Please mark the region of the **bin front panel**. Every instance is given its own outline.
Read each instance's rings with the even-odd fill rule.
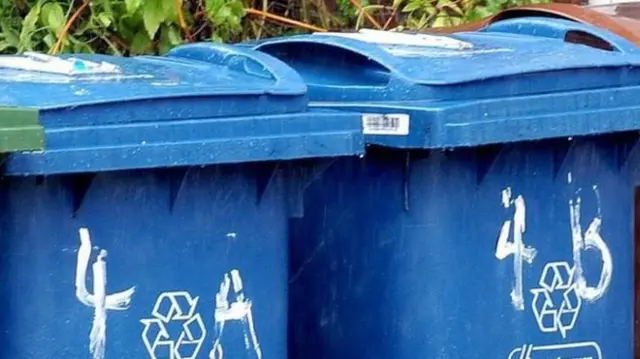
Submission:
[[[413,153],[379,150],[358,161],[343,162],[308,190],[306,215],[292,226],[291,299],[291,345],[291,358],[365,357],[370,358],[631,358],[633,353],[633,190],[622,158],[624,138],[550,141],[493,148]]]
[[[267,186],[263,186],[254,166],[229,165],[173,170],[109,172],[95,175],[76,175],[41,177],[15,177],[3,180],[0,191],[3,207],[0,225],[3,234],[0,240],[0,304],[5,310],[0,319],[0,358],[162,358],[166,359],[193,358],[286,358],[286,305],[287,217],[283,177],[277,172]]]

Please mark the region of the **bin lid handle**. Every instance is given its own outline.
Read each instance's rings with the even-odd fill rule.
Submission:
[[[205,62],[229,68],[229,69],[245,73],[249,75],[274,81],[273,90],[277,90],[278,94],[295,94],[306,93],[306,86],[299,74],[283,62],[267,54],[250,49],[229,45],[210,42],[188,44],[179,46],[169,51],[165,56],[172,57],[176,57]]]
[[[544,17],[519,17],[515,18],[494,22],[481,31],[488,32],[504,32],[554,38],[573,43],[581,44],[611,51],[612,50],[623,53],[639,53],[637,46],[621,36],[605,29],[601,29],[593,25],[580,23],[568,20]]]

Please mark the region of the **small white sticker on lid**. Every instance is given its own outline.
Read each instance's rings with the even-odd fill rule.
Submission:
[[[355,33],[341,32],[336,32],[314,33],[314,35],[326,35],[347,38],[351,38],[366,42],[388,45],[396,45],[439,48],[443,48],[455,50],[464,50],[474,48],[471,43],[463,41],[450,37],[439,35],[402,33],[398,32],[376,30],[362,29]]]
[[[389,135],[404,136],[409,134],[409,125],[410,117],[406,114],[363,114],[362,118],[363,126],[363,133],[366,135]]]
[[[103,62],[98,63],[86,60],[78,59],[72,57],[65,59],[54,56],[33,52],[26,52],[22,55],[6,56],[0,57],[0,68],[5,68],[10,69],[62,75],[95,74],[119,74],[120,70],[117,66],[109,63]]]

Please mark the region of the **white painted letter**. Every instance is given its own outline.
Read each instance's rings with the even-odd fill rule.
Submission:
[[[573,249],[573,255],[577,289],[578,294],[584,299],[591,302],[595,301],[602,297],[608,288],[612,277],[613,266],[613,262],[610,250],[603,239],[600,235],[600,231],[602,220],[600,213],[600,209],[598,207],[598,215],[593,219],[583,237],[582,228],[580,222],[580,212],[581,198],[579,197],[575,201],[570,199],[570,216],[572,233]],[[589,287],[584,276],[584,271],[581,258],[582,253],[589,249],[595,249],[599,251],[602,259],[602,267],[599,281],[596,287]],[[595,185],[594,190],[598,197],[598,191]]]
[[[210,359],[223,359],[224,353],[221,340],[226,321],[239,321],[245,324],[244,335],[245,346],[247,350],[253,348],[257,359],[262,359],[262,354],[255,329],[253,320],[252,309],[252,304],[250,300],[246,299],[243,293],[243,284],[242,279],[238,270],[234,269],[229,274],[225,274],[224,278],[220,285],[220,289],[216,296],[215,321],[217,329],[217,334],[213,348],[210,353]],[[230,304],[228,297],[231,288],[233,288],[236,296],[236,300]]]
[[[127,310],[136,287],[132,287],[124,291],[116,293],[110,295],[106,295],[107,272],[106,267],[107,250],[101,250],[95,262],[92,266],[93,274],[93,285],[94,293],[90,294],[86,288],[86,274],[92,246],[88,229],[82,227],[79,231],[80,239],[80,246],[78,251],[75,282],[76,290],[76,296],[81,303],[89,307],[94,307],[94,315],[92,327],[90,334],[89,348],[93,359],[103,359],[105,354],[106,334],[106,324],[107,310]]]
[[[495,255],[499,260],[503,260],[512,254],[514,257],[514,284],[511,293],[512,303],[517,310],[524,310],[523,281],[523,260],[531,264],[537,253],[535,249],[529,246],[525,246],[523,240],[523,234],[526,229],[526,208],[524,198],[520,195],[511,201],[511,189],[508,188],[502,191],[502,201],[505,208],[509,208],[512,205],[516,206],[513,221],[508,219],[503,224],[500,231],[497,243]],[[513,241],[509,243],[509,237],[513,225]]]

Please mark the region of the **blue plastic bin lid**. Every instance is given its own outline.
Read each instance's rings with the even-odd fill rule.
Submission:
[[[36,53],[0,57],[0,106],[10,106],[39,109],[43,125],[127,123],[155,120],[171,120],[218,116],[235,116],[303,111],[307,104],[306,87],[295,72],[275,59],[247,50],[221,45],[213,47],[204,43],[176,49],[164,57],[149,57],[145,56],[129,58],[100,55],[79,55],[55,57]]]
[[[308,112],[306,86],[297,73],[284,63],[268,55],[250,49],[211,43],[200,43],[177,47],[163,57],[142,56],[129,58],[100,55],[73,55],[57,57],[34,53],[11,56],[0,56],[0,107],[33,110],[45,131],[45,151],[27,152],[11,156],[6,167],[9,174],[40,174],[241,162],[300,158],[360,153],[358,139],[360,128],[356,115],[329,114],[325,111]],[[333,115],[335,120],[326,120]]]
[[[569,21],[544,19],[545,23],[532,25],[531,19],[527,19],[532,30],[514,34],[515,25],[508,29],[509,21],[500,22],[483,32],[463,33],[449,36],[400,33],[366,30],[355,33],[320,33],[275,39],[255,44],[254,48],[279,58],[292,66],[307,82],[311,101],[320,101],[454,100],[511,96],[623,85],[637,82],[640,78],[634,70],[630,75],[630,69],[640,66],[640,56],[634,45],[614,34]],[[606,51],[565,41],[566,35],[575,32],[587,33],[605,39],[617,51]]]
[[[307,82],[312,107],[331,108],[362,113],[363,129],[367,143],[399,148],[452,148],[640,130],[640,49],[620,36],[592,26],[560,19],[527,17],[499,21],[478,32],[458,33],[450,36],[386,32],[366,30],[355,33],[325,33],[273,39],[252,44],[253,48],[272,55],[291,65]]]

